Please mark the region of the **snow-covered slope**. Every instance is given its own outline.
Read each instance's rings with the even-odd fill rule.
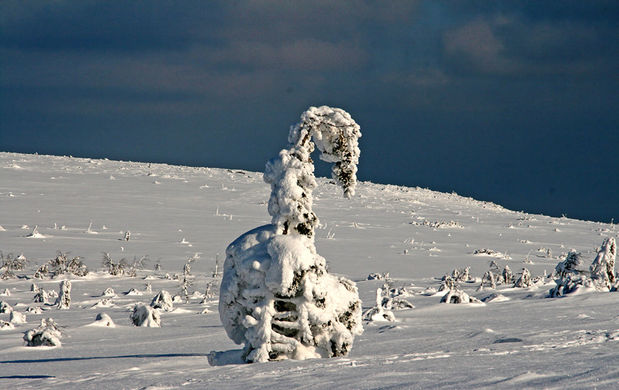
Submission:
[[[401,297],[415,305],[415,309],[394,311],[396,322],[366,322],[348,358],[239,364],[239,347],[226,337],[217,312],[217,296],[203,299],[208,284],[216,294],[219,277],[214,277],[217,259],[222,267],[225,247],[243,232],[270,222],[266,204],[270,193],[259,172],[4,153],[0,153],[0,249],[4,254],[23,255],[29,260],[26,270],[15,272],[19,277],[0,281],[1,300],[18,312],[41,306],[42,314],[26,312],[26,323],[0,328],[0,388],[266,388],[283,389],[294,388],[617,388],[619,384],[619,293],[586,292],[565,298],[546,298],[554,282],[548,278],[529,288],[506,286],[478,291],[479,280],[494,259],[501,269],[507,264],[517,274],[526,266],[534,277],[552,273],[561,256],[573,248],[582,253],[587,266],[605,237],[618,237],[616,226],[509,211],[494,204],[423,189],[359,183],[356,196],[348,201],[331,181],[320,178],[313,205],[322,223],[316,234],[317,251],[327,259],[330,272],[356,280],[365,310],[374,306],[376,291],[386,280],[367,280],[370,273],[389,273],[391,288],[403,287]],[[161,311],[161,328],[134,327],[129,319],[135,303],[149,303],[161,289],[180,295],[183,265],[196,254],[200,257],[191,263],[189,301],[175,302],[173,311]],[[442,294],[433,294],[444,274],[468,266],[476,282],[461,284],[466,292],[482,300],[496,293],[499,298],[480,304],[452,305],[439,303]],[[57,250],[81,257],[91,271],[86,277],[65,276],[53,279],[30,279],[38,267],[56,256]],[[62,329],[62,347],[24,347],[23,334],[51,316]],[[58,291],[61,280],[72,280],[71,307],[65,310],[33,301],[32,282],[45,289]],[[104,251],[115,261],[148,256],[149,260],[136,277],[108,275],[102,264]],[[116,326],[92,326],[98,313],[108,313]],[[482,248],[494,251],[494,256],[473,253]],[[101,296],[109,286],[116,291],[114,297]],[[2,313],[0,320],[9,322],[9,313]],[[127,294],[133,288],[141,295]]]

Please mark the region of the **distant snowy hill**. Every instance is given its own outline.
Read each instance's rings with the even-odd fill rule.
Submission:
[[[270,190],[259,173],[230,169],[216,169],[63,157],[0,153],[0,249],[5,259],[23,255],[28,261],[25,269],[15,271],[16,277],[0,280],[0,301],[6,303],[0,317],[0,388],[39,389],[137,388],[144,389],[191,388],[199,389],[270,388],[274,389],[477,388],[619,388],[619,293],[582,289],[579,294],[561,298],[547,298],[555,283],[549,276],[571,248],[579,252],[588,268],[604,238],[619,237],[619,230],[613,225],[515,212],[490,203],[424,189],[359,182],[353,199],[342,198],[341,191],[329,179],[319,179],[313,206],[322,223],[316,232],[316,250],[327,259],[330,272],[356,281],[365,311],[376,305],[376,289],[391,290],[391,296],[416,307],[392,312],[396,321],[364,321],[364,333],[356,338],[351,354],[345,358],[239,364],[239,348],[225,334],[217,310],[220,275],[227,245],[244,232],[271,221],[266,209]],[[161,289],[178,296],[171,311],[161,311],[161,328],[135,327],[129,318],[136,303],[149,304]],[[459,282],[463,292],[484,302],[476,304],[441,304],[441,277],[469,266],[472,280]],[[59,250],[70,259],[79,256],[90,271],[86,276],[32,277],[37,269],[57,256]],[[507,264],[517,278],[526,266],[535,282],[532,287],[518,288],[510,284],[479,288],[492,260],[501,271]],[[62,347],[26,347],[23,333],[39,326],[42,318],[53,318],[60,328]],[[72,281],[70,309],[57,309],[53,295],[46,302],[35,302],[32,287],[58,291],[62,280]],[[114,262],[148,259],[135,276],[109,274],[103,264],[104,252]],[[106,320],[94,321],[98,313],[106,313],[116,326],[105,326]],[[11,321],[11,311],[25,315],[25,322]],[[183,268],[190,258],[190,272],[183,274]]]

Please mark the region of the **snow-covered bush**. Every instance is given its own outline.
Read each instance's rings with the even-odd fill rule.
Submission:
[[[358,126],[348,113],[340,109],[323,106],[318,108],[312,107],[302,114],[300,122],[291,128],[288,139],[289,147],[267,163],[263,179],[272,186],[268,207],[273,222],[245,233],[228,246],[220,292],[219,314],[228,335],[235,343],[245,343],[244,358],[247,362],[263,362],[268,360],[339,356],[348,355],[355,335],[361,334],[361,304],[355,284],[348,279],[335,277],[327,273],[326,260],[317,254],[314,242],[314,230],[319,221],[312,209],[312,192],[316,185],[313,162],[309,156],[316,146],[320,151],[322,160],[333,163],[333,178],[343,187],[346,198],[354,195],[357,165],[359,156],[358,139],[361,135]]]
[[[136,277],[138,270],[143,268],[144,264],[148,259],[148,257],[144,256],[140,258],[134,257],[133,261],[129,262],[126,258],[122,258],[120,261],[116,262],[113,260],[109,253],[105,252],[104,251],[102,264],[107,270],[110,275],[117,276],[123,276]]]
[[[114,289],[110,287],[108,287],[103,291],[102,296],[105,296],[112,297],[116,296]]]
[[[559,262],[555,268],[556,279],[555,280],[556,286],[549,291],[549,297],[559,297],[573,293],[583,287],[592,287],[592,282],[589,276],[589,272],[584,267],[581,253],[571,250],[566,256],[565,260]]]
[[[531,275],[529,270],[527,268],[523,268],[521,273],[519,277],[514,284],[514,287],[524,288],[531,287],[532,285]]]
[[[171,296],[169,292],[165,290],[161,290],[153,299],[150,306],[156,309],[160,309],[164,311],[173,311],[173,301]]]
[[[86,265],[81,261],[79,256],[74,257],[71,259],[68,258],[68,253],[63,253],[58,251],[56,257],[43,266],[35,273],[35,277],[40,278],[47,275],[49,273],[51,277],[54,277],[68,273],[77,276],[85,276],[88,272]]]
[[[26,316],[24,313],[20,313],[15,311],[12,311],[10,315],[10,317],[9,321],[13,324],[23,324],[27,322],[26,320]]]
[[[135,305],[132,312],[130,318],[132,322],[135,326],[144,327],[161,327],[161,320],[159,312],[155,309],[149,306],[140,303]]]
[[[49,298],[49,293],[45,290],[41,288],[35,295],[33,299],[34,302],[40,303],[47,304],[50,297]]]
[[[449,275],[444,275],[441,281],[441,283],[439,287],[438,292],[447,291],[457,288],[457,281]]]
[[[2,301],[0,301],[0,313],[11,313],[13,310],[12,306],[6,302]]]
[[[2,320],[0,320],[0,330],[9,330],[14,329],[14,324],[10,322]]]
[[[27,263],[27,259],[22,255],[16,257],[9,253],[10,254],[5,255],[0,251],[0,271],[3,271],[0,275],[0,279],[7,279],[15,277],[15,271],[20,271],[24,269]]]
[[[564,278],[571,274],[581,275],[582,274],[586,274],[587,272],[583,265],[582,257],[581,253],[571,250],[566,256],[565,260],[559,262],[555,268],[555,273],[558,278]]]
[[[23,338],[27,346],[61,346],[60,340],[62,335],[58,326],[51,317],[46,319],[41,319],[41,323],[39,327],[26,331]]]
[[[452,272],[451,277],[454,281],[459,282],[468,282],[472,280],[472,278],[470,274],[470,267],[466,267],[462,269],[454,269]]]
[[[610,237],[605,239],[594,260],[590,267],[590,271],[591,277],[595,284],[600,289],[611,289],[616,280],[615,268],[616,254],[617,251],[614,237]]]
[[[105,313],[98,313],[95,319],[95,323],[92,323],[93,326],[108,327],[115,327],[115,325],[113,321],[109,315]]]
[[[483,290],[484,287],[488,287],[495,290],[497,285],[495,273],[491,270],[487,270],[482,277],[481,282],[479,287],[479,291]]]
[[[482,303],[479,299],[469,295],[465,292],[456,286],[456,287],[449,289],[445,295],[441,298],[440,302],[443,303],[455,304],[474,303]]]
[[[614,268],[616,257],[616,243],[614,237],[606,238],[589,268],[587,269],[583,263],[581,254],[573,250],[569,252],[564,260],[558,263],[555,269],[556,280],[555,280],[556,286],[549,291],[549,297],[558,297],[574,293],[583,288],[593,289],[594,288],[600,291],[609,291],[614,289],[614,283],[616,283],[616,276]]]
[[[383,293],[383,289],[378,288],[376,294],[376,305],[363,313],[363,319],[367,321],[388,321],[392,322],[395,321],[395,317],[391,309],[391,302],[390,298]]]

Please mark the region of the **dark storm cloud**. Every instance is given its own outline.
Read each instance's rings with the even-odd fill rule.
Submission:
[[[619,217],[618,207],[611,197],[619,188],[604,189],[598,169],[617,166],[617,97],[619,57],[617,47],[619,4],[615,1],[389,1],[161,1],[5,1],[0,1],[0,145],[3,150],[33,151],[218,166],[232,166],[260,170],[264,162],[284,143],[287,128],[308,105],[329,104],[346,108],[363,127],[361,174],[363,179],[452,190],[505,204],[509,207],[556,214],[577,209],[572,215],[600,219]]]

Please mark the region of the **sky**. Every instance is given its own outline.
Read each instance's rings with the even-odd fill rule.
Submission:
[[[491,201],[515,210],[607,222],[619,220],[619,112],[617,92],[619,88],[619,2],[615,1],[364,1],[161,1],[20,1],[0,1],[0,151],[79,156],[263,171],[265,162],[286,145],[288,129],[309,106],[329,105],[347,110],[361,127],[359,179],[382,183],[425,187]],[[327,177],[329,168],[318,164],[317,173]]]

